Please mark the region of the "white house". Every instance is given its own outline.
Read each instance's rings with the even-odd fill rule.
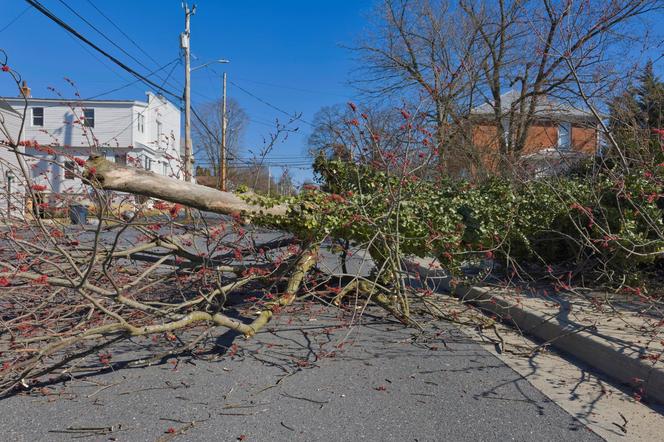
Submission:
[[[10,106],[0,99],[0,212],[0,222],[6,221],[4,217],[11,216],[13,217],[20,216],[24,209],[24,200],[23,196],[25,188],[23,184],[22,176],[17,155],[10,147],[9,141],[14,141],[13,137],[10,133],[11,128],[17,127],[20,123],[21,119],[21,115]],[[24,153],[24,147],[18,146],[16,148],[19,153]],[[10,140],[4,140],[8,136],[13,138]]]
[[[24,206],[24,201],[22,196],[25,188],[20,177],[20,171],[15,153],[8,150],[0,146],[0,223],[7,215],[16,216],[20,216]]]
[[[162,96],[147,92],[147,101],[121,100],[93,100],[50,98],[34,98],[29,96],[29,89],[25,88],[27,99],[12,97],[0,97],[0,113],[15,140],[19,134],[21,117],[25,119],[22,140],[34,183],[47,186],[47,191],[56,194],[71,194],[84,193],[85,189],[77,175],[80,171],[80,164],[92,154],[105,156],[108,160],[141,168],[160,174],[179,178],[183,176],[180,159],[180,110]]]

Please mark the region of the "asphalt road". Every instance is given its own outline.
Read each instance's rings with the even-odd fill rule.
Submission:
[[[77,379],[0,401],[0,435],[4,441],[69,440],[77,438],[88,441],[144,441],[167,440],[213,441],[338,441],[359,440],[378,441],[601,440],[503,363],[471,341],[456,327],[442,323],[432,327],[424,337],[397,324],[365,314],[360,325],[349,312],[339,318],[339,312],[310,303],[297,313],[280,315],[265,331],[250,341],[227,333],[216,336],[217,350],[200,358],[185,356],[145,368],[119,368],[93,377]],[[111,349],[115,363],[139,357],[135,350],[127,351],[124,346]],[[145,339],[136,341],[148,352],[162,350],[164,345]],[[233,356],[225,349],[234,343],[239,346]],[[347,328],[351,318],[355,326]],[[96,363],[94,355],[87,362]]]
[[[172,343],[143,338],[111,348],[114,369],[92,376],[76,378],[1,400],[0,441],[52,441],[79,439],[90,441],[145,441],[168,440],[214,441],[334,441],[363,440],[376,441],[601,440],[498,359],[474,343],[455,326],[445,323],[434,324],[424,336],[382,318],[382,312],[368,312],[361,316],[309,303],[278,317],[251,341],[220,330],[214,338],[217,347],[208,355],[174,357],[146,368],[127,368],[125,362],[171,349]],[[349,273],[367,273],[370,266],[359,253],[351,258]],[[321,266],[331,272],[339,271],[336,257],[324,251]],[[278,233],[262,232],[258,242],[273,239]],[[98,356],[92,355],[82,365],[99,363]]]

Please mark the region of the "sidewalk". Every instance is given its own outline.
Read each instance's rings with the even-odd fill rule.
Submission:
[[[536,338],[578,359],[615,380],[633,389],[635,398],[664,404],[664,365],[661,360],[664,349],[664,327],[656,325],[664,318],[643,316],[620,298],[606,293],[590,293],[582,297],[577,295],[545,293],[541,290],[517,293],[513,290],[485,287],[472,287],[461,285],[450,288],[451,278],[432,260],[414,259],[409,264],[411,270],[425,280],[427,285],[438,290],[452,291],[455,296],[505,320],[525,334]],[[594,297],[601,297],[603,307],[601,313],[592,302]]]

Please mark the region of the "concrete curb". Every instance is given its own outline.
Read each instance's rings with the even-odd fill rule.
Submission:
[[[664,366],[655,366],[650,362],[625,354],[618,347],[591,330],[555,316],[544,314],[525,306],[514,303],[485,288],[460,285],[451,288],[451,278],[441,270],[430,269],[412,261],[407,263],[409,270],[418,274],[433,289],[448,291],[458,298],[474,304],[483,310],[490,312],[501,318],[509,318],[514,326],[525,334],[547,341],[552,341],[551,345],[561,351],[577,358],[613,379],[636,389],[643,388],[643,397],[647,400],[664,404]]]

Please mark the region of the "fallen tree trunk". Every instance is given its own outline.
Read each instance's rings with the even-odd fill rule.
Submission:
[[[41,236],[28,245],[21,234],[7,235],[4,239],[14,246],[11,250],[26,250],[19,255],[0,254],[0,288],[3,325],[12,335],[0,336],[0,397],[32,387],[37,379],[123,339],[151,334],[154,341],[180,342],[179,352],[194,348],[211,327],[224,327],[251,338],[284,308],[291,306],[303,292],[323,299],[335,291],[328,278],[315,270],[320,258],[319,249],[327,233],[318,220],[333,210],[325,194],[308,194],[299,202],[277,205],[256,195],[228,193],[110,162],[101,157],[91,157],[85,165],[85,183],[97,189],[145,196],[205,211],[237,216],[246,221],[272,226],[291,233],[292,237],[272,239],[260,244],[236,219],[186,224],[177,223],[173,217],[157,220],[140,214],[124,223],[107,222],[103,236],[101,221],[90,238],[90,230],[71,231],[45,227]],[[408,325],[415,325],[388,294],[393,287],[380,286],[374,281],[370,284],[355,285],[355,295],[380,306]],[[93,196],[101,212],[114,220],[109,200],[100,193]],[[97,354],[101,368],[110,364],[109,352]],[[40,257],[26,265],[28,253]],[[175,332],[189,330],[176,337]]]
[[[288,206],[278,205],[267,208],[249,203],[233,193],[220,191],[212,188],[187,182],[135,168],[119,165],[109,161],[102,157],[96,156],[89,159],[87,163],[85,176],[94,187],[103,189],[130,193],[163,200],[205,211],[229,215],[255,215],[264,214],[280,216],[286,214]]]

